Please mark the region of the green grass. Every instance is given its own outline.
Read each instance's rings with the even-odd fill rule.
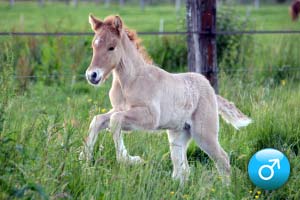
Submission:
[[[35,41],[31,39],[26,47],[20,38],[8,37],[1,41],[0,80],[0,199],[16,198],[33,199],[203,199],[254,199],[258,191],[262,191],[259,199],[300,199],[299,155],[300,119],[299,106],[300,92],[299,79],[293,77],[293,71],[254,71],[258,65],[267,68],[278,62],[283,66],[286,62],[299,55],[299,36],[287,37],[282,35],[276,36],[269,35],[265,36],[255,36],[255,52],[248,67],[250,72],[227,75],[220,73],[220,94],[232,101],[244,112],[253,118],[254,123],[238,132],[221,120],[220,142],[230,156],[232,167],[232,184],[228,187],[223,185],[211,160],[192,143],[188,151],[191,173],[189,181],[182,187],[171,179],[172,167],[166,134],[163,130],[157,134],[138,131],[125,135],[125,143],[131,155],[139,155],[147,162],[143,165],[129,166],[116,163],[115,151],[111,134],[106,131],[101,132],[94,151],[95,163],[78,162],[78,157],[91,120],[93,116],[111,108],[108,98],[109,80],[103,87],[95,89],[81,79],[72,84],[71,77],[64,77],[63,81],[52,79],[48,81],[35,80],[27,83],[27,89],[19,88],[19,82],[13,78],[15,65],[27,67],[26,55],[37,47],[43,50],[41,55],[33,53],[29,55],[41,56],[35,64],[38,68],[37,75],[42,75],[44,64],[50,62],[49,66],[59,66],[68,73],[69,68],[82,67],[76,73],[81,72],[89,63],[90,50],[83,39],[76,43],[77,38],[60,38],[54,41],[46,37]],[[63,4],[47,4],[45,8],[40,8],[34,3],[17,3],[13,9],[4,3],[0,3],[0,31],[91,31],[86,16],[91,12],[101,17],[114,13],[120,13],[128,25],[140,31],[154,31],[158,29],[160,18],[165,18],[166,30],[175,30],[180,27],[173,7],[167,6],[146,7],[145,12],[141,12],[139,8],[135,6],[120,8],[113,6],[108,9],[94,4],[81,4],[77,9]],[[268,147],[277,148],[286,154],[291,163],[291,175],[287,184],[275,191],[263,191],[252,185],[247,174],[247,166],[249,159],[256,151]],[[286,6],[263,6],[257,11],[253,10],[251,14],[253,22],[258,29],[299,29],[300,23],[290,23]],[[241,16],[245,16],[246,7],[234,7]],[[260,78],[264,73],[271,76],[268,80]],[[76,61],[81,56],[85,57],[84,61]],[[16,47],[22,50],[16,55]],[[17,63],[11,62],[15,58],[19,58]],[[299,60],[292,65],[298,67]],[[184,7],[180,15],[184,17]],[[20,24],[20,18],[24,18],[23,23]],[[145,38],[151,42],[152,37]],[[70,51],[64,51],[69,47]],[[65,59],[59,60],[59,56]]]
[[[165,5],[146,7],[144,11],[143,11],[136,5],[121,7],[114,5],[107,8],[102,4],[86,3],[82,3],[77,7],[69,6],[62,3],[54,3],[56,4],[47,3],[44,7],[40,7],[37,3],[31,3],[17,2],[15,6],[11,8],[8,3],[2,3],[0,5],[0,16],[2,20],[0,22],[1,31],[10,31],[14,30],[31,31],[89,31],[90,27],[88,23],[88,14],[92,13],[98,16],[102,19],[108,15],[115,14],[120,14],[128,26],[134,28],[139,31],[158,31],[160,19],[165,19],[165,31],[173,31],[182,27],[178,25],[178,19],[185,18],[185,8],[182,7],[177,18],[176,15],[175,8],[169,5]],[[230,5],[229,7],[238,12],[239,17],[246,17],[247,10],[249,10],[249,16],[252,23],[254,23],[257,30],[278,30],[282,29],[287,30],[299,30],[300,24],[296,22],[291,21],[288,11],[288,5],[264,5],[257,9],[251,6],[242,6]]]
[[[289,9],[289,5],[284,5],[277,4],[273,5],[263,5],[258,9],[256,9],[252,6],[232,6],[234,9],[238,11],[241,15],[242,16],[246,16],[247,11],[250,11],[249,14],[251,20],[255,23],[257,31],[258,30],[299,30],[300,26],[300,24],[296,22],[293,22],[290,17],[288,7]]]
[[[254,87],[250,84],[239,84],[237,80],[222,75],[221,84],[221,94],[236,103],[238,107],[248,114],[254,119],[254,123],[238,132],[222,121],[220,129],[220,142],[231,158],[232,170],[232,183],[229,188],[223,185],[212,162],[196,149],[193,143],[189,149],[189,158],[192,173],[189,180],[184,187],[180,187],[177,182],[171,179],[172,164],[170,158],[166,134],[162,131],[157,134],[142,132],[134,132],[125,136],[125,143],[131,154],[142,156],[146,161],[145,165],[129,166],[116,163],[115,151],[111,134],[106,131],[101,132],[94,152],[95,164],[89,164],[78,161],[78,156],[83,144],[83,140],[87,135],[88,126],[93,116],[110,107],[107,95],[110,82],[106,83],[103,87],[95,89],[81,82],[72,86],[68,84],[62,87],[35,84],[22,95],[18,95],[10,98],[5,107],[3,127],[0,133],[0,140],[1,148],[0,153],[1,165],[0,188],[1,186],[0,198],[4,199],[11,195],[20,195],[20,191],[29,185],[34,191],[27,190],[22,197],[31,198],[38,198],[42,195],[54,199],[59,196],[77,199],[222,199],[251,199],[259,189],[253,186],[250,182],[247,175],[247,163],[252,154],[261,148],[274,147],[284,152],[288,157],[291,163],[292,171],[288,183],[281,188],[270,193],[262,193],[263,198],[269,197],[273,199],[284,198],[297,199],[300,195],[298,188],[299,184],[299,141],[300,129],[299,125],[300,115],[297,109],[300,96],[300,86],[292,83],[271,88],[261,87]]]
[[[175,8],[170,6],[158,6],[146,7],[143,12],[138,6],[126,6],[122,8],[118,6],[113,5],[108,8],[104,7],[103,4],[83,3],[76,7],[66,5],[63,3],[47,4],[42,8],[35,3],[17,3],[12,9],[6,4],[0,4],[0,16],[2,20],[0,23],[1,31],[9,31],[13,30],[24,31],[78,31],[84,32],[91,31],[88,21],[88,16],[90,12],[102,19],[107,16],[113,14],[120,14],[128,26],[140,31],[158,31],[159,29],[160,19],[164,19],[165,25],[165,31],[172,31],[176,30],[178,23],[178,19],[176,16]],[[178,17],[180,18],[184,17],[184,9],[183,7]]]
[[[177,17],[174,7],[167,5],[146,7],[145,11],[141,11],[139,7],[135,5],[126,6],[121,8],[117,5],[113,5],[106,9],[103,4],[86,3],[82,3],[77,7],[69,6],[62,3],[54,3],[56,4],[47,3],[44,7],[40,7],[37,3],[29,3],[17,2],[13,8],[10,8],[8,3],[1,3],[0,6],[0,31],[41,31],[60,32],[67,31],[92,32],[87,18],[89,13],[93,13],[102,18],[111,14],[120,14],[128,26],[139,31],[158,31],[159,27],[160,19],[164,19],[165,23],[165,31],[170,31],[183,30],[185,15],[185,9],[183,6]],[[243,43],[243,49],[247,49],[249,46],[253,46],[254,51],[245,58],[247,60],[243,67],[257,68],[276,67],[281,67],[286,65],[290,65],[290,61],[294,63],[293,67],[300,67],[298,56],[300,47],[299,35],[268,34],[266,35],[254,35],[252,40]],[[248,9],[250,10],[248,19],[250,24],[249,28],[259,30],[300,30],[300,23],[292,22],[288,13],[288,5],[263,5],[257,10],[251,6],[242,6],[230,5],[229,7],[237,13],[236,18],[245,18]],[[89,42],[91,37],[78,37],[71,39],[73,37],[65,37],[62,42],[58,41],[58,47],[61,50],[60,55],[67,54],[72,47],[73,42],[76,47],[76,49],[89,47],[86,45],[82,47],[81,43]],[[145,46],[150,49],[158,45],[155,43],[162,41],[156,41],[157,36],[141,36],[145,42]],[[293,43],[294,56],[287,57],[282,61],[278,61],[282,56],[286,56],[285,50],[290,43]],[[38,45],[45,49],[49,46],[52,47],[51,39],[46,38],[44,41],[37,41]],[[0,37],[0,44],[12,40],[17,40],[12,37]],[[76,64],[85,65],[87,61],[79,61],[75,60]],[[77,58],[81,60],[79,55],[74,55],[70,56],[63,56],[69,58]],[[68,47],[64,47],[65,41],[70,41]],[[31,66],[40,67],[35,63],[30,63]],[[26,47],[23,51],[27,49],[32,47]],[[74,65],[69,62],[69,66]],[[222,5],[219,9],[223,9]],[[237,51],[235,54],[241,53]],[[57,58],[61,58],[58,54]]]
[[[252,6],[236,6],[233,8],[239,12],[241,16],[246,16],[246,13],[249,12],[249,19],[256,31],[257,30],[300,30],[300,23],[292,21],[289,12],[289,5],[263,5],[258,9],[256,9]],[[257,43],[258,48],[263,48],[266,53],[277,45],[285,38],[289,37],[288,35],[280,34],[269,34],[265,35],[255,35],[255,39]],[[295,36],[299,38],[299,34]],[[261,54],[261,52],[258,53]]]

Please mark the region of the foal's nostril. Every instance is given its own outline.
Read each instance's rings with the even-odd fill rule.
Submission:
[[[86,77],[89,83],[94,84],[92,85],[96,85],[101,81],[102,75],[103,74],[101,70],[96,69],[94,70],[87,70],[86,73]]]
[[[94,71],[91,75],[92,80],[93,79],[96,79],[97,77],[97,73],[95,72]]]

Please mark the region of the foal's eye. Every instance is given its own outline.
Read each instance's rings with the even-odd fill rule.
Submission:
[[[107,49],[109,50],[107,51],[112,51],[116,48],[113,47],[111,47]]]

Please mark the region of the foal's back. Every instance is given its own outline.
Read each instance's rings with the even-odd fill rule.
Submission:
[[[143,94],[147,96],[146,101],[154,103],[160,114],[159,125],[160,128],[176,129],[177,128],[184,125],[187,121],[191,121],[192,115],[201,106],[212,107],[212,113],[217,113],[216,107],[215,94],[213,89],[210,85],[208,81],[203,75],[195,73],[185,73],[175,74],[169,73],[155,66],[150,66],[144,69],[144,74],[137,83],[138,85],[143,84],[147,92]]]

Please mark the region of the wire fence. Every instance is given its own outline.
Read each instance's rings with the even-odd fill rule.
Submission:
[[[246,35],[244,34],[252,35],[256,34],[260,35],[273,34],[300,34],[300,30],[237,30],[233,31],[227,31],[205,32],[196,32],[180,31],[176,31],[154,32],[155,31],[138,32],[139,35],[148,35],[152,36],[163,35],[180,35],[199,34],[206,35],[204,34],[213,35]],[[257,68],[253,68],[245,67],[237,69],[220,69],[216,71],[202,71],[202,73],[219,72],[231,73],[240,74],[250,72],[266,72],[283,71],[281,72],[289,71],[293,71],[295,72],[300,71],[300,67],[290,67],[286,66],[284,67],[279,67]],[[95,34],[91,32],[0,32],[0,36],[50,36],[54,37],[67,36],[92,36]],[[17,79],[32,79],[45,78],[49,78],[70,77],[83,78],[86,76],[83,74],[73,74],[57,73],[59,74],[37,75],[31,75],[25,76],[11,75]]]
[[[204,32],[206,31],[201,32],[175,31],[168,31],[160,32],[150,31],[142,32],[138,32],[139,35],[186,35],[190,34],[211,35],[242,35],[249,34],[247,35],[258,34],[262,35],[269,34],[300,34],[300,30],[242,30],[228,31],[224,31],[220,30],[222,31],[210,32]],[[95,34],[91,32],[0,32],[0,36],[59,36],[92,36]]]
[[[222,69],[215,71],[218,73],[222,73],[222,72],[226,73],[230,73],[238,75],[240,75],[244,73],[265,72],[300,72],[300,66],[298,67],[281,67],[261,68],[253,68],[245,67],[241,69]],[[27,79],[46,78],[53,78],[66,77],[75,78],[73,77],[80,78],[85,78],[85,74],[80,74],[60,73],[56,73],[58,74],[39,75],[10,75],[14,77],[12,78],[19,79]],[[213,71],[202,71],[202,73],[208,73]]]

